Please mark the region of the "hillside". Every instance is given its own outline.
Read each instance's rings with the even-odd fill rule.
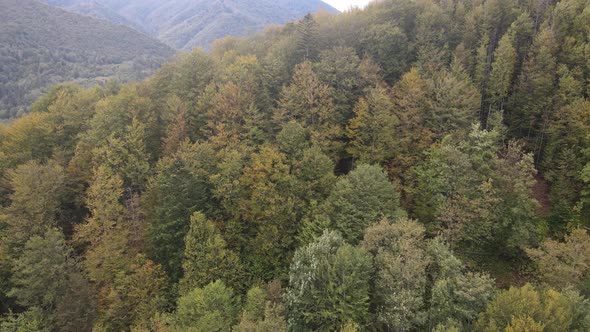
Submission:
[[[274,1],[270,0],[176,0],[172,1],[150,0],[133,0],[129,1],[113,0],[48,0],[49,3],[63,7],[69,10],[110,20],[117,23],[123,23],[146,32],[175,48],[182,49],[191,49],[195,47],[209,48],[212,42],[219,38],[227,36],[242,36],[262,30],[266,26],[272,24],[282,24],[302,17],[308,13],[323,10],[330,12],[337,12],[335,9],[319,0],[303,0],[299,1],[285,0]],[[107,8],[110,14],[104,14]]]
[[[49,4],[49,5],[61,7],[68,10],[68,11],[105,20],[115,24],[124,25],[131,27],[139,31],[145,32],[141,26],[130,21],[120,15],[108,7],[93,0],[86,1],[72,0],[39,0],[42,2]]]
[[[83,84],[102,81],[113,78],[123,81],[144,78],[173,54],[173,50],[160,42],[127,27],[72,13],[31,0],[0,0],[0,89],[0,118],[11,117],[24,110],[47,88],[60,82],[73,81]]]

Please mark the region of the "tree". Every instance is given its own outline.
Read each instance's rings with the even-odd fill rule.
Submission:
[[[0,147],[7,160],[5,162],[8,167],[14,167],[22,163],[32,160],[40,162],[45,162],[50,158],[55,146],[55,141],[50,124],[50,115],[46,113],[34,113],[16,120],[4,131]]]
[[[296,51],[300,58],[305,61],[312,60],[317,56],[319,46],[318,43],[318,25],[311,13],[308,13],[298,22],[297,27],[297,47]]]
[[[334,106],[333,99],[333,91],[331,87],[321,82],[313,70],[310,62],[304,62],[296,66],[291,84],[283,89],[277,108],[273,117],[274,126],[281,126],[294,119],[310,132],[311,142],[317,145],[327,152],[334,153],[338,152],[341,144],[337,141],[341,134],[341,120]]]
[[[502,199],[498,207],[500,224],[499,230],[495,234],[499,244],[504,248],[504,254],[512,255],[538,242],[541,223],[536,212],[540,203],[530,194],[535,182],[535,176],[537,172],[534,165],[533,156],[524,152],[522,146],[511,142],[501,153],[502,157],[496,162],[494,180],[498,188],[498,194]]]
[[[106,144],[94,150],[94,156],[97,165],[101,165],[110,168],[112,173],[118,173],[123,179],[126,187],[132,192],[144,190],[150,170],[149,156],[146,150],[145,140],[146,130],[145,125],[140,123],[138,119],[134,118],[131,124],[125,128],[125,133],[122,137],[118,137],[114,134],[107,138]]]
[[[183,277],[180,281],[181,293],[185,294],[196,288],[203,287],[217,280],[222,280],[226,283],[234,286],[239,286],[238,278],[240,274],[240,268],[238,256],[226,248],[226,244],[223,238],[213,222],[209,221],[201,212],[195,212],[190,219],[190,227],[184,241],[185,245],[184,256],[182,265],[183,269]]]
[[[168,281],[164,271],[160,266],[147,259],[142,255],[137,255],[131,264],[128,271],[123,270],[118,272],[106,295],[103,299],[103,310],[97,326],[109,330],[124,330],[141,322],[149,320],[157,313],[165,310],[168,303]]]
[[[555,86],[557,68],[555,54],[557,47],[553,32],[549,27],[543,27],[536,37],[518,80],[517,86],[511,102],[510,110],[507,120],[514,136],[526,138],[531,150],[539,152],[544,144],[542,135],[552,104],[553,90]]]
[[[330,193],[337,179],[334,173],[334,162],[316,146],[304,150],[301,161],[297,165],[294,174],[298,181],[300,188],[298,193],[302,200],[306,201],[308,205],[316,202],[320,202],[326,199]]]
[[[54,161],[50,161],[46,164],[41,164],[35,161],[30,161],[11,170],[6,175],[13,193],[9,196],[11,203],[5,210],[6,217],[6,229],[3,233],[3,246],[7,246],[5,250],[8,255],[14,255],[25,243],[32,235],[43,236],[49,229],[65,225],[61,223],[60,217],[67,191],[65,173],[62,166]]]
[[[173,317],[173,327],[184,330],[229,332],[236,318],[237,313],[233,291],[227,287],[220,280],[207,285],[203,288],[196,288],[178,299],[177,309]]]
[[[133,249],[129,247],[128,238],[128,229],[126,225],[126,207],[120,202],[124,191],[122,178],[113,174],[106,167],[99,167],[95,172],[94,180],[87,192],[87,205],[90,211],[90,215],[85,223],[77,225],[74,237],[81,244],[88,245],[84,254],[85,258],[83,265],[85,270],[88,274],[90,281],[94,282],[98,289],[110,285],[118,272],[125,269],[129,264],[129,255],[132,255]]]
[[[569,286],[581,287],[586,281],[590,272],[590,237],[584,229],[575,229],[565,237],[565,241],[560,242],[550,239],[544,240],[539,248],[525,250],[530,258],[537,263],[540,280],[552,287],[560,289],[566,288]]]
[[[291,163],[300,160],[303,156],[304,151],[309,148],[309,143],[306,130],[301,125],[295,121],[290,121],[282,126],[282,130],[278,133],[276,138],[279,150],[292,160]]]
[[[256,105],[255,95],[244,88],[233,83],[229,82],[216,88],[216,92],[212,100],[210,108],[207,113],[207,124],[208,134],[214,144],[222,147],[250,137],[255,132],[261,131],[264,126],[263,121]],[[257,139],[261,138],[262,133],[258,133],[261,135],[253,135],[252,138]],[[253,143],[257,142],[255,139]]]
[[[397,135],[397,129],[400,125],[400,121],[395,112],[395,106],[389,96],[388,91],[384,88],[379,86],[374,88],[369,89],[365,98],[361,98],[354,108],[354,118],[351,119],[347,127],[346,134],[350,141],[346,151],[363,162],[372,163],[382,163],[390,160],[396,155],[399,150],[399,141]]]
[[[590,137],[587,133],[590,129],[590,102],[577,97],[569,97],[563,96],[563,102],[567,104],[556,109],[552,115],[547,130],[547,144],[543,152],[541,165],[544,178],[551,183],[552,226],[558,231],[562,231],[562,227],[572,220],[573,208],[580,200],[585,180],[580,181],[582,172],[587,162],[587,151],[590,146]],[[564,96],[571,93],[564,92]]]
[[[431,263],[427,268],[428,279],[432,282],[429,286],[427,293],[431,297],[427,300],[428,306],[428,326],[450,325],[463,330],[472,330],[478,316],[485,308],[488,303],[493,300],[496,293],[495,281],[487,275],[468,271],[461,260],[456,257],[445,242],[438,237],[429,241],[426,247],[427,254]]]
[[[393,220],[405,214],[399,203],[400,195],[379,166],[359,165],[359,166],[349,174],[339,179],[335,185],[330,195],[323,204],[323,214],[329,219],[331,227],[341,232],[344,238],[352,243],[358,243],[362,238],[365,228],[385,218]]]
[[[197,211],[202,211],[207,215],[215,215],[216,200],[212,197],[213,186],[209,178],[215,171],[216,155],[211,145],[206,143],[194,144],[184,141],[172,156],[163,158],[156,164],[154,177],[150,178],[148,186],[143,198],[148,226],[147,232],[149,257],[157,263],[162,265],[168,274],[172,282],[178,282],[183,273],[181,268],[185,245],[185,237],[189,229],[191,215]]]
[[[419,151],[429,148],[434,140],[434,134],[432,130],[426,127],[425,116],[429,109],[433,107],[431,98],[429,97],[431,88],[431,82],[422,76],[416,68],[412,68],[409,72],[402,76],[392,89],[392,97],[395,107],[395,114],[399,121],[399,125],[396,129],[396,135],[398,142],[398,151],[393,160],[388,163],[387,168],[388,173],[406,183],[412,177],[408,173],[409,169],[416,164],[420,157]]]
[[[422,244],[426,241],[424,235],[425,231],[423,226],[414,221],[403,219],[390,223],[387,219],[383,219],[380,223],[370,226],[366,231],[361,247],[373,255],[375,270],[376,268],[374,287],[371,292],[371,308],[374,308],[376,319],[376,328],[380,329],[406,331],[422,325],[426,319],[423,296],[425,292],[427,281],[426,269],[430,262]]]
[[[371,56],[383,70],[383,74],[385,81],[391,84],[397,80],[408,69],[411,58],[411,54],[412,48],[407,36],[403,30],[396,26],[388,22],[388,23],[371,24],[369,28],[364,30],[361,38],[361,42],[364,51],[371,55]]]
[[[354,103],[354,101],[359,94],[359,90],[361,83],[359,79],[359,66],[361,61],[353,48],[347,47],[334,47],[334,48],[322,51],[318,62],[314,64],[314,68],[318,76],[324,83],[328,84],[333,88],[334,94],[334,103],[338,113],[342,119],[346,119],[350,117],[351,107]]]
[[[42,325],[65,331],[77,331],[90,328],[94,315],[94,305],[92,296],[88,290],[90,286],[82,277],[78,269],[77,264],[73,257],[73,251],[66,243],[63,235],[59,230],[50,229],[42,236],[35,235],[28,240],[22,253],[18,259],[14,261],[11,281],[12,287],[8,295],[14,297],[21,306],[32,309],[37,308],[42,314]],[[61,310],[69,301],[78,301],[79,307],[71,308],[69,312]]]
[[[163,121],[160,121],[161,116],[147,92],[149,91],[143,84],[123,86],[118,94],[101,99],[95,106],[96,111],[90,122],[90,129],[82,134],[77,144],[89,147],[88,151],[76,151],[77,157],[84,159],[88,158],[88,152],[96,153],[100,152],[112,155],[111,165],[122,167],[121,174],[126,181],[126,185],[130,186],[131,175],[142,174],[141,170],[145,168],[144,161],[154,161],[159,156],[161,149],[162,134],[164,130]],[[101,154],[95,155],[90,170],[100,164],[103,160],[96,158]],[[109,150],[106,145],[114,144],[113,149]],[[119,140],[119,146],[114,142],[107,141]],[[126,149],[127,153],[121,152]]]
[[[265,306],[267,301],[267,292],[262,288],[255,286],[249,290],[247,294],[246,303],[243,309],[243,318],[253,321],[257,321],[263,319],[264,317]]]
[[[511,36],[507,32],[500,40],[497,48],[494,54],[494,61],[492,65],[492,69],[490,74],[487,94],[491,103],[490,108],[494,107],[499,110],[503,110],[503,103],[507,98],[512,84],[516,61],[517,54],[512,44]]]
[[[247,259],[254,275],[262,280],[270,280],[277,275],[284,274],[288,266],[288,260],[295,247],[295,237],[299,228],[299,221],[302,215],[304,203],[297,194],[296,179],[289,166],[285,155],[281,153],[273,146],[262,146],[258,153],[252,154],[250,164],[243,169],[243,173],[239,180],[244,191],[239,203],[239,215],[247,224],[242,234],[249,234],[245,239]]]
[[[493,297],[495,290],[494,281],[486,275],[468,272],[460,261],[440,238],[426,239],[424,227],[417,222],[404,218],[391,223],[385,219],[367,229],[361,246],[373,255],[374,266],[376,271],[371,291],[371,307],[375,315],[373,328],[381,330],[397,330],[404,331],[416,329],[431,329],[439,325],[454,326],[469,330],[479,314]]]
[[[222,75],[221,73],[222,80],[231,82],[238,86],[245,94],[253,96],[256,104],[259,108],[264,109],[271,107],[268,92],[264,84],[264,80],[263,69],[256,56],[252,55],[238,55],[237,52],[230,51],[223,55],[222,62],[225,67]],[[258,128],[259,131],[265,128]],[[251,130],[255,130],[253,127]]]
[[[471,124],[477,121],[477,116],[480,106],[481,96],[459,63],[455,63],[451,70],[444,70],[434,73],[432,89],[432,108],[426,112],[424,119],[427,127],[440,138],[454,131],[461,130],[465,130]]]
[[[510,323],[505,330],[507,332],[525,331],[536,332],[540,332],[544,330],[544,325],[538,323],[532,318],[528,316],[520,316],[518,317],[513,317]]]
[[[283,313],[283,308],[281,304],[268,300],[267,292],[262,288],[255,286],[248,291],[247,298],[239,324],[233,327],[232,332],[286,332],[287,328]]]
[[[455,143],[450,139],[444,141],[441,145],[430,150],[424,163],[415,168],[417,180],[414,190],[415,196],[413,214],[426,224],[431,235],[441,231],[453,248],[459,247],[510,255],[520,253],[527,244],[532,244],[537,240],[538,222],[536,214],[538,203],[530,194],[534,181],[535,169],[531,155],[525,154],[520,146],[512,142],[501,150],[498,141],[500,133],[496,130],[489,131],[479,129],[479,125],[473,125],[470,133],[462,141]]]
[[[50,332],[51,328],[47,326],[43,321],[43,314],[39,308],[33,308],[19,314],[9,314],[4,318],[0,320],[0,331],[32,332]]]
[[[165,136],[163,139],[163,156],[171,156],[188,137],[189,133],[188,112],[187,107],[178,96],[173,96],[168,100],[167,105],[171,118],[167,127]]]
[[[338,330],[351,320],[363,327],[368,322],[369,278],[372,272],[370,257],[365,251],[346,244],[338,233],[326,231],[323,235],[310,244],[297,250],[290,269],[289,285],[285,298],[289,328],[295,330]]]
[[[554,290],[538,291],[529,283],[520,288],[513,287],[500,293],[495,300],[488,304],[485,311],[481,313],[476,325],[476,330],[489,331],[523,331],[517,328],[526,326],[534,331],[540,327],[542,331],[574,331],[587,329],[590,323],[589,301],[570,289],[561,293]]]

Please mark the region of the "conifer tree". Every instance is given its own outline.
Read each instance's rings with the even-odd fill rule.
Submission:
[[[548,115],[552,106],[552,91],[555,87],[557,68],[555,54],[557,48],[554,34],[549,27],[543,27],[535,39],[518,80],[516,91],[512,98],[510,110],[507,118],[509,126],[516,137],[526,138],[530,149],[537,153],[541,150],[544,144],[543,134],[548,120]]]
[[[512,82],[516,61],[517,54],[512,45],[512,41],[509,34],[505,34],[500,40],[500,41],[494,55],[494,61],[492,65],[492,69],[490,74],[487,94],[488,94],[491,103],[490,107],[500,110],[503,110],[503,103],[508,96]]]
[[[305,61],[309,61],[314,60],[318,53],[318,26],[316,21],[312,14],[308,12],[297,24],[297,52],[300,58]]]

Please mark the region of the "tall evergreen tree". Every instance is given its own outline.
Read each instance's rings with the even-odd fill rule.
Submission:
[[[297,52],[300,58],[305,61],[310,61],[315,59],[318,54],[319,45],[318,44],[318,25],[314,17],[311,13],[307,13],[297,24]]]
[[[492,65],[492,69],[490,74],[487,94],[488,94],[490,103],[489,107],[498,110],[503,110],[503,102],[507,99],[513,79],[517,55],[512,43],[511,36],[507,33],[502,37],[494,54],[494,61]]]

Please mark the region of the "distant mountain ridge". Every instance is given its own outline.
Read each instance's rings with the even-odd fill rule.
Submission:
[[[227,36],[242,36],[262,29],[269,24],[283,24],[301,17],[310,12],[326,11],[335,13],[339,11],[320,0],[173,0],[169,1],[157,0],[44,0],[49,4],[62,7],[71,11],[108,20],[114,23],[123,24],[142,31],[177,49],[190,49],[194,47],[200,47],[207,48],[216,39]]]
[[[72,12],[105,20],[116,24],[125,25],[139,31],[144,32],[142,26],[136,24],[120,15],[108,7],[93,0],[82,1],[76,0],[42,0],[40,1],[50,5],[64,8]]]
[[[35,0],[0,0],[0,69],[0,118],[12,117],[23,111],[50,86],[67,81],[75,81],[82,84],[89,84],[114,78],[123,81],[143,78],[151,73],[174,54],[174,50],[162,43],[129,27],[73,13],[41,3]]]

